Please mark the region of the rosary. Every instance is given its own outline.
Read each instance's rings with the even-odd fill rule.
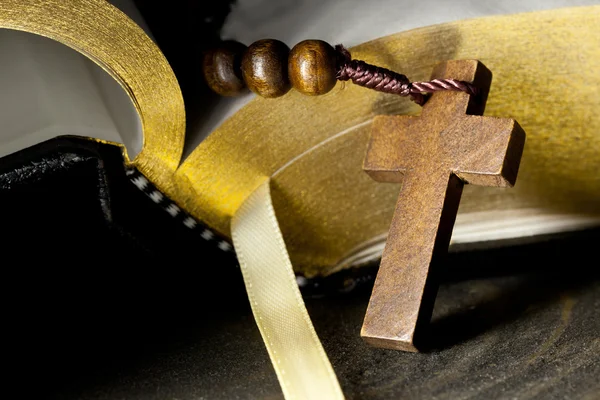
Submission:
[[[334,47],[320,40],[303,41],[290,50],[283,42],[268,39],[257,41],[248,47],[233,41],[224,42],[221,47],[206,53],[203,62],[203,74],[208,85],[214,92],[224,96],[233,96],[245,93],[247,89],[265,98],[274,98],[285,95],[292,87],[305,95],[322,95],[333,89],[337,80],[346,81],[377,91],[408,97],[423,108],[420,116],[378,116],[373,120],[371,136],[362,169],[376,181],[402,183],[382,259],[360,335],[368,343],[378,347],[417,352],[424,336],[422,332],[430,320],[439,284],[440,270],[449,245],[464,185],[468,183],[483,186],[511,187],[515,184],[525,141],[525,133],[514,119],[482,117],[493,74],[481,62],[474,60],[447,61],[436,66],[429,82],[412,82],[404,75],[351,58],[350,52],[340,45]]]
[[[248,47],[238,42],[232,41],[223,42],[222,47],[207,52],[204,58],[203,71],[206,82],[213,91],[223,96],[235,96],[245,93],[247,88],[264,98],[275,98],[286,94],[292,87],[305,95],[321,95],[329,92],[335,85],[337,80],[344,81],[350,80],[355,84],[382,92],[404,96],[410,96],[415,103],[422,105],[426,102],[422,93],[432,93],[438,91],[460,91],[471,94],[476,94],[476,87],[469,82],[452,79],[435,79],[429,82],[410,82],[406,76],[359,60],[352,60],[350,52],[341,45],[333,47],[322,40],[307,40],[299,43],[291,51],[285,43],[275,40],[267,39],[255,42]]]

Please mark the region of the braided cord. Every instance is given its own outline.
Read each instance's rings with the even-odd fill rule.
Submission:
[[[349,51],[341,45],[335,46],[338,56],[337,80],[346,81],[351,80],[354,84],[378,91],[403,96],[410,96],[411,100],[420,105],[425,104],[426,98],[422,93],[433,93],[439,91],[460,91],[473,95],[477,94],[477,88],[468,82],[451,79],[435,79],[431,81],[423,82],[411,82],[405,75],[380,67],[372,65],[360,60],[353,60]]]

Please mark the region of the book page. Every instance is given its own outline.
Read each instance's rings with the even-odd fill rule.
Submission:
[[[77,135],[125,144],[130,158],[134,158],[141,149],[143,141],[139,117],[130,99],[122,87],[101,68],[78,52],[51,39],[20,31],[0,29],[0,86],[2,90],[0,96],[0,157],[4,156],[61,135]],[[130,0],[117,0],[112,3],[125,12],[148,32],[142,19]]]
[[[381,37],[415,28],[447,22],[486,16],[545,10],[559,8],[600,4],[600,0],[499,0],[489,1],[467,0],[426,0],[407,2],[392,0],[361,1],[357,0],[238,0],[233,5],[222,31],[222,39],[233,39],[248,45],[257,40],[268,38],[278,39],[292,47],[298,42],[308,39],[322,39],[333,45],[341,43],[348,47],[360,44]],[[215,106],[213,113],[202,121],[195,132],[187,133],[194,136],[186,140],[185,158],[208,135],[225,120],[254,98],[253,93],[239,98],[221,98]]]
[[[367,42],[352,49],[355,57],[409,74],[412,79],[423,80],[430,76],[434,64],[453,59],[481,59],[494,73],[495,84],[487,105],[486,116],[517,119],[527,134],[527,142],[516,186],[510,190],[467,185],[462,199],[453,242],[458,245],[479,242],[493,243],[585,228],[599,223],[600,209],[597,201],[600,185],[597,174],[599,149],[598,120],[596,110],[598,79],[596,65],[598,57],[598,5],[462,20],[405,31]],[[377,115],[417,115],[420,108],[407,99],[370,90],[352,84],[340,85],[329,94],[316,97],[305,96],[293,90],[279,99],[255,98],[212,132],[185,161],[178,171],[182,181],[193,184],[188,204],[194,204],[195,215],[220,232],[227,232],[231,217],[266,175],[271,178],[273,203],[292,261],[299,271],[318,274],[351,257],[357,260],[376,256],[377,243],[382,243],[394,212],[400,185],[376,183],[362,169],[373,117]],[[313,266],[326,266],[317,271]]]

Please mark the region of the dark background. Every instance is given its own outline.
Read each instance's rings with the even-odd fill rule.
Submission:
[[[235,259],[218,251],[172,218],[128,181],[118,148],[70,138],[53,140],[0,160],[0,209],[3,226],[3,311],[5,388],[23,398],[90,399],[182,399],[283,398],[247,301]],[[365,399],[412,398],[464,399],[468,398],[599,399],[600,289],[596,251],[600,230],[590,231],[546,239],[538,243],[450,255],[429,331],[427,352],[415,354],[368,348],[358,337],[377,265],[349,271],[325,279],[312,281],[303,289],[311,317],[348,398]],[[165,2],[138,1],[138,6],[179,79],[192,125],[210,110],[211,95],[199,77],[199,53],[218,41],[218,31],[229,9],[229,2],[182,1],[165,7]]]
[[[0,210],[3,223],[4,274],[2,296],[3,358],[8,392],[25,398],[90,399],[181,399],[282,398],[281,392],[248,304],[235,258],[218,250],[168,214],[131,183],[125,174],[120,149],[83,139],[65,138],[52,140],[0,160]],[[600,388],[598,378],[600,283],[595,255],[600,231],[588,231],[532,244],[450,255],[423,353],[415,354],[369,348],[359,339],[359,332],[377,266],[364,267],[310,282],[303,288],[309,313],[348,398],[384,399],[389,398],[537,398],[541,399],[596,398]]]

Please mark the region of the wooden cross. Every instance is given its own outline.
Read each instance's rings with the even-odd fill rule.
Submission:
[[[433,78],[454,79],[471,82],[479,89],[478,95],[474,96],[461,92],[436,92],[423,107],[421,116],[378,116],[374,120],[370,142],[363,168],[373,179],[383,182],[403,182],[380,266],[360,335],[373,346],[409,351],[418,351],[419,332],[423,326],[429,323],[438,288],[440,262],[447,252],[463,188],[465,183],[488,186],[510,187],[515,184],[526,135],[515,120],[502,118],[482,117],[491,81],[492,74],[482,63],[473,60],[443,62],[434,69]]]

